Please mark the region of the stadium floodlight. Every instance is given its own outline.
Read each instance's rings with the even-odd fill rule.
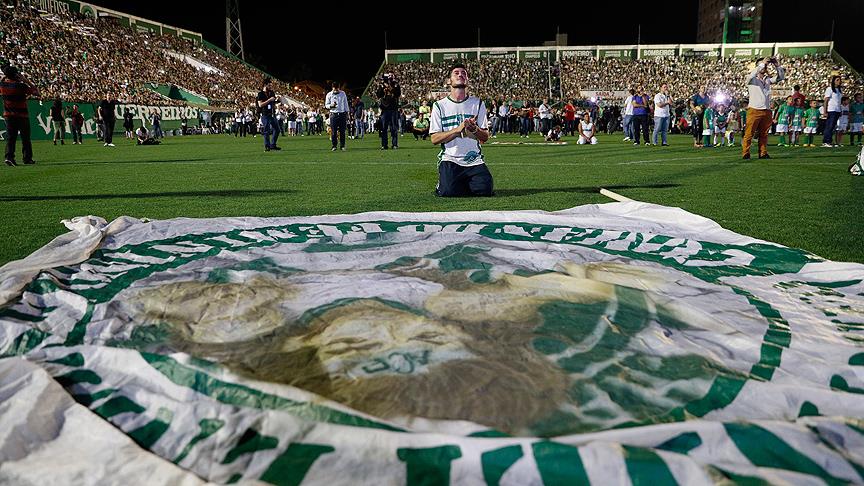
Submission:
[[[726,102],[727,98],[725,94],[721,92],[715,95],[714,98],[715,103],[722,104]]]
[[[245,61],[245,52],[243,44],[242,29],[239,14],[239,4],[238,0],[226,0],[226,50],[231,54],[239,57]]]

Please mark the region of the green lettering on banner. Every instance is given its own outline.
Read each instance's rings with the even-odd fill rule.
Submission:
[[[542,480],[545,485],[588,485],[590,482],[586,472],[577,447],[546,441],[534,443],[532,446],[534,458]]]
[[[802,405],[798,413],[798,417],[815,416],[821,416],[818,407],[809,401],[805,401]]]
[[[54,379],[65,388],[69,388],[75,385],[82,383],[94,384],[95,385],[102,383],[101,377],[91,370],[75,370],[57,377]]]
[[[859,354],[854,355],[849,359],[848,364],[854,366],[864,366],[864,353],[857,353]]]
[[[661,457],[651,450],[643,448],[627,446],[623,446],[624,452],[624,459],[627,471],[633,486],[677,486],[678,484],[665,462]]]
[[[128,436],[144,449],[150,450],[152,447],[167,431],[169,427],[169,423],[173,417],[173,413],[164,408],[161,408],[157,414],[157,418],[137,429],[127,432]]]
[[[523,457],[522,445],[514,445],[486,452],[481,455],[481,461],[484,478],[488,486],[497,486],[501,478],[513,464]]]
[[[269,483],[281,486],[297,486],[301,483],[316,460],[321,456],[336,451],[332,446],[312,444],[292,443],[282,454],[273,461],[265,472],[259,479]]]
[[[80,367],[84,365],[85,361],[83,355],[80,353],[72,353],[64,357],[56,360],[52,360],[48,361],[50,363],[59,364],[72,367]]]
[[[108,388],[92,394],[76,394],[72,395],[74,400],[81,404],[88,407],[97,401],[109,396],[118,391],[117,389]]]
[[[181,452],[172,462],[179,464],[189,453],[196,444],[214,434],[224,426],[224,421],[217,419],[203,419],[199,421],[200,431],[184,448]]]
[[[46,332],[33,328],[31,328],[16,337],[8,348],[0,354],[0,358],[24,355],[41,344],[50,334]]]
[[[462,457],[461,449],[455,445],[447,445],[432,448],[422,449],[401,448],[397,450],[397,456],[399,460],[406,463],[407,471],[406,485],[411,486],[421,485],[426,486],[440,485],[445,486],[450,484],[451,461]]]
[[[278,445],[278,439],[274,437],[262,435],[250,428],[245,431],[236,444],[226,455],[221,464],[231,464],[242,455],[264,450],[275,449]]]
[[[93,410],[96,413],[106,419],[124,413],[132,413],[139,414],[145,411],[145,408],[124,396],[119,396],[110,399],[100,406]]]
[[[658,449],[685,455],[702,444],[702,440],[698,433],[694,432],[687,432],[669,439],[655,448]]]
[[[864,394],[864,388],[851,387],[848,383],[842,376],[838,375],[833,375],[830,381],[830,387],[834,390],[857,394]]]
[[[799,452],[774,434],[763,428],[752,424],[732,423],[725,423],[724,427],[728,436],[744,456],[757,467],[776,468],[798,472],[819,477],[829,484],[845,484],[846,482],[835,478],[807,456]]]

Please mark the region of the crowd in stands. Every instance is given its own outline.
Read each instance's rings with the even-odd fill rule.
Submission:
[[[585,58],[564,59],[561,63],[561,84],[565,99],[578,98],[580,90],[594,90],[609,91],[641,86],[647,89],[668,81],[680,96],[685,97],[698,92],[700,88],[707,88],[708,93],[720,91],[733,98],[747,97],[745,79],[752,68],[753,59],[718,58],[700,57],[695,58],[677,57],[662,57],[637,60],[614,58],[599,59]],[[837,72],[845,79],[848,91],[855,92],[864,89],[864,80],[856,76],[845,66],[836,64],[829,55],[797,57],[778,57],[786,70],[786,79],[780,87],[801,86],[801,91],[805,96],[819,98],[824,90],[831,74]]]
[[[637,60],[614,58],[597,59],[589,58],[573,58],[550,64],[544,60],[481,59],[463,61],[470,74],[471,93],[487,100],[510,100],[519,103],[529,100],[535,103],[546,97],[568,100],[583,100],[580,92],[585,90],[622,91],[632,87],[642,86],[649,90],[658,88],[661,83],[668,82],[672,85],[673,97],[685,99],[706,87],[709,94],[722,91],[728,98],[739,99],[747,96],[745,79],[753,63],[753,59],[694,57],[662,57]],[[780,58],[786,70],[786,80],[777,87],[790,89],[794,85],[800,85],[802,93],[809,97],[820,98],[831,74],[838,73],[843,77],[846,91],[851,93],[864,91],[864,80],[843,65],[835,63],[829,55]],[[383,72],[393,73],[401,82],[404,102],[415,105],[447,90],[445,83],[450,62],[434,63],[413,61],[383,66]]]
[[[538,99],[544,96],[549,96],[549,63],[545,60],[484,59],[482,60],[465,60],[464,63],[470,74],[472,94],[488,99],[496,98],[515,99]],[[403,99],[414,104],[431,99],[429,94],[448,91],[446,84],[450,63],[428,63],[412,61],[398,64],[389,64],[385,66],[386,71],[393,74],[401,82]]]
[[[42,99],[60,99],[73,102],[93,102],[110,93],[122,102],[152,105],[179,105],[185,102],[167,98],[145,87],[150,83],[175,85],[195,94],[205,97],[218,106],[244,106],[254,101],[263,73],[242,62],[183,38],[137,31],[111,19],[103,18],[98,21],[76,14],[46,13],[22,3],[15,8],[0,8],[0,62],[15,64],[35,84],[40,87]],[[306,101],[307,96],[291,90],[288,84],[274,80],[275,91]],[[197,60],[198,67],[206,64],[216,69],[200,69],[185,60],[183,55]]]

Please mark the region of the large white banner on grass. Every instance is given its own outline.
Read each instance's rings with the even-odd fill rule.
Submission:
[[[632,202],[585,206],[558,212],[377,213],[278,219],[247,218],[104,221],[91,216],[68,223],[73,231],[25,259],[0,268],[0,353],[0,482],[108,483],[142,478],[165,483],[261,481],[276,484],[711,484],[722,481],[821,484],[864,482],[864,265],[829,262],[811,254],[735,234],[706,219],[674,208]]]

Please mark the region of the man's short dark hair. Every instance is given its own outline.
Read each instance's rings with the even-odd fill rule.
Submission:
[[[797,84],[793,86],[793,89],[796,91],[800,91],[801,88],[799,84],[798,86]]]
[[[2,71],[5,76],[9,78],[13,78],[14,79],[18,77],[18,70],[14,65],[8,64],[2,68]]]
[[[272,81],[272,80],[269,76],[263,78],[263,82],[262,85],[267,85],[271,83]]]
[[[463,63],[459,62],[457,62],[452,65],[451,65],[449,73],[450,71],[451,75],[454,69],[460,68],[466,70],[467,73],[467,69],[466,67]]]

